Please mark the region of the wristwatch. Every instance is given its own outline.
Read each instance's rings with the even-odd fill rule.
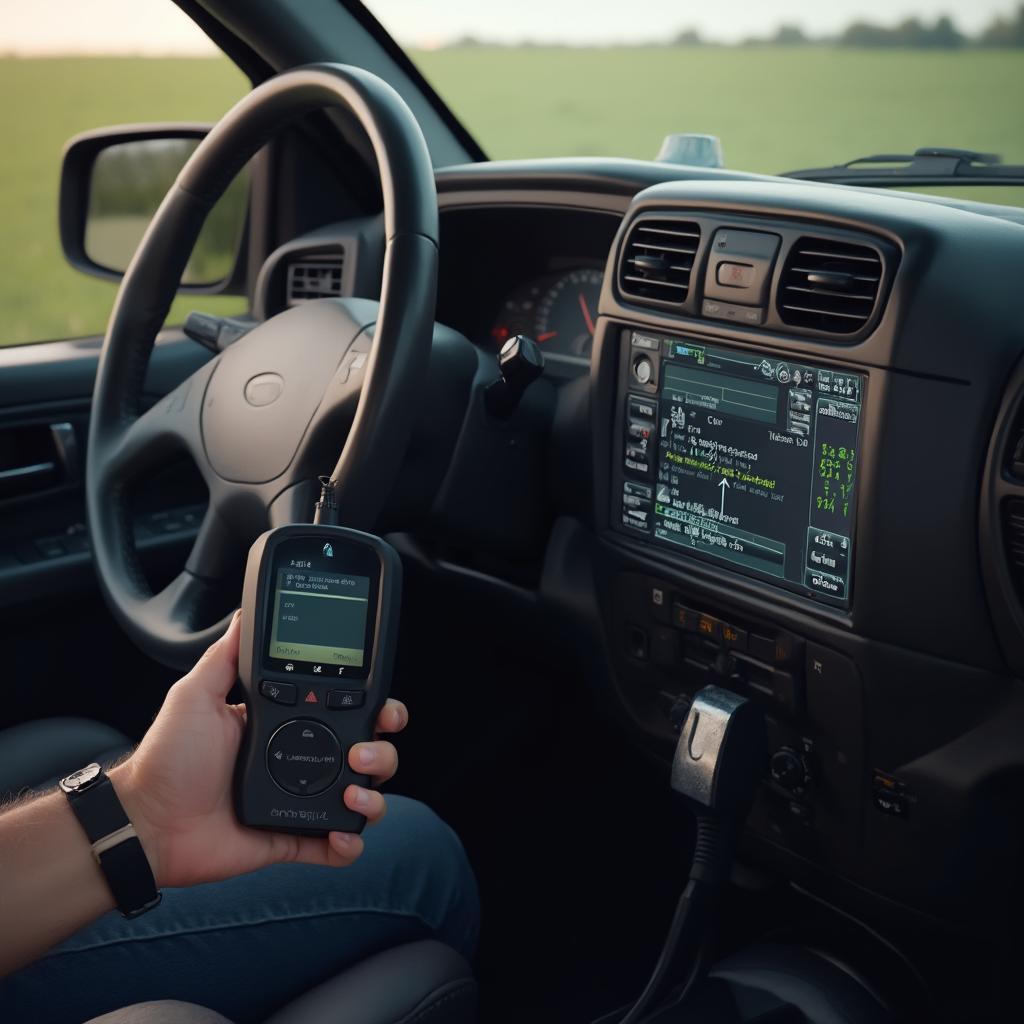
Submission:
[[[119,910],[124,917],[131,918],[141,915],[159,904],[163,896],[156,886],[150,865],[134,827],[129,820],[110,780],[99,763],[92,763],[64,778],[59,783],[91,844],[93,854],[104,874]]]

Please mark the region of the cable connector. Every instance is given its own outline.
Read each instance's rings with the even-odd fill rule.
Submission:
[[[315,503],[314,525],[338,525],[338,511],[335,484],[328,476],[320,475],[319,479],[321,490],[319,500]]]

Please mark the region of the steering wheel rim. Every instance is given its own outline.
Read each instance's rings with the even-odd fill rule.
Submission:
[[[320,63],[288,71],[258,86],[227,113],[198,146],[159,207],[119,287],[101,352],[93,396],[85,481],[86,506],[94,559],[102,592],[117,620],[142,650],[171,667],[186,669],[226,627],[229,617],[203,627],[197,620],[213,586],[258,534],[269,527],[310,517],[309,480],[331,464],[314,469],[308,440],[315,435],[322,449],[340,419],[352,422],[334,470],[342,523],[366,529],[372,527],[397,476],[417,411],[416,399],[429,360],[436,295],[438,211],[432,164],[418,123],[400,96],[381,79],[359,68]],[[242,167],[273,135],[306,113],[336,107],[354,116],[368,135],[377,160],[384,202],[385,251],[380,306],[361,300],[320,300],[275,316],[202,367],[173,392],[140,416],[143,381],[152,349],[206,215]],[[151,592],[137,557],[127,502],[128,487],[174,450],[191,454],[207,484],[211,502],[185,569],[160,593]],[[238,420],[259,425],[285,414],[305,425],[283,470],[218,465],[210,424],[224,423],[224,402],[234,403],[237,382],[262,358],[274,364],[288,399],[270,414],[240,404],[229,409]],[[289,389],[281,341],[299,340],[317,334],[312,378],[323,394],[310,394],[309,382]],[[355,385],[347,352],[364,351],[365,368]],[[236,443],[259,449],[259,437],[242,435]],[[245,457],[258,462],[259,451]]]

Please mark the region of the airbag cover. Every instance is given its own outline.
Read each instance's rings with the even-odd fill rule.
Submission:
[[[306,431],[347,350],[364,327],[375,319],[375,304],[326,299],[306,303],[271,318],[223,352],[206,392],[202,414],[203,439],[210,466],[225,480],[244,483],[265,483],[283,474],[298,451]]]

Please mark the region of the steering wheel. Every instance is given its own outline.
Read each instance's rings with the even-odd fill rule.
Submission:
[[[315,477],[334,466],[340,522],[363,529],[373,526],[397,476],[416,415],[417,397],[429,361],[436,296],[438,213],[433,167],[418,123],[400,96],[381,79],[357,68],[321,63],[288,71],[258,86],[229,111],[198,146],[157,211],[121,283],[102,348],[93,397],[85,483],[87,513],[95,564],[103,593],[119,623],[149,656],[184,670],[227,628],[228,617],[204,626],[219,587],[237,572],[250,543],[267,528],[311,518]],[[382,185],[386,241],[380,302],[326,299],[305,303],[270,318],[223,351],[145,413],[138,412],[150,354],[206,215],[236,174],[269,138],[302,115],[322,108],[339,108],[356,117],[371,141]],[[199,468],[209,492],[208,508],[184,570],[159,593],[151,592],[136,555],[128,495],[172,454],[186,452]]]

